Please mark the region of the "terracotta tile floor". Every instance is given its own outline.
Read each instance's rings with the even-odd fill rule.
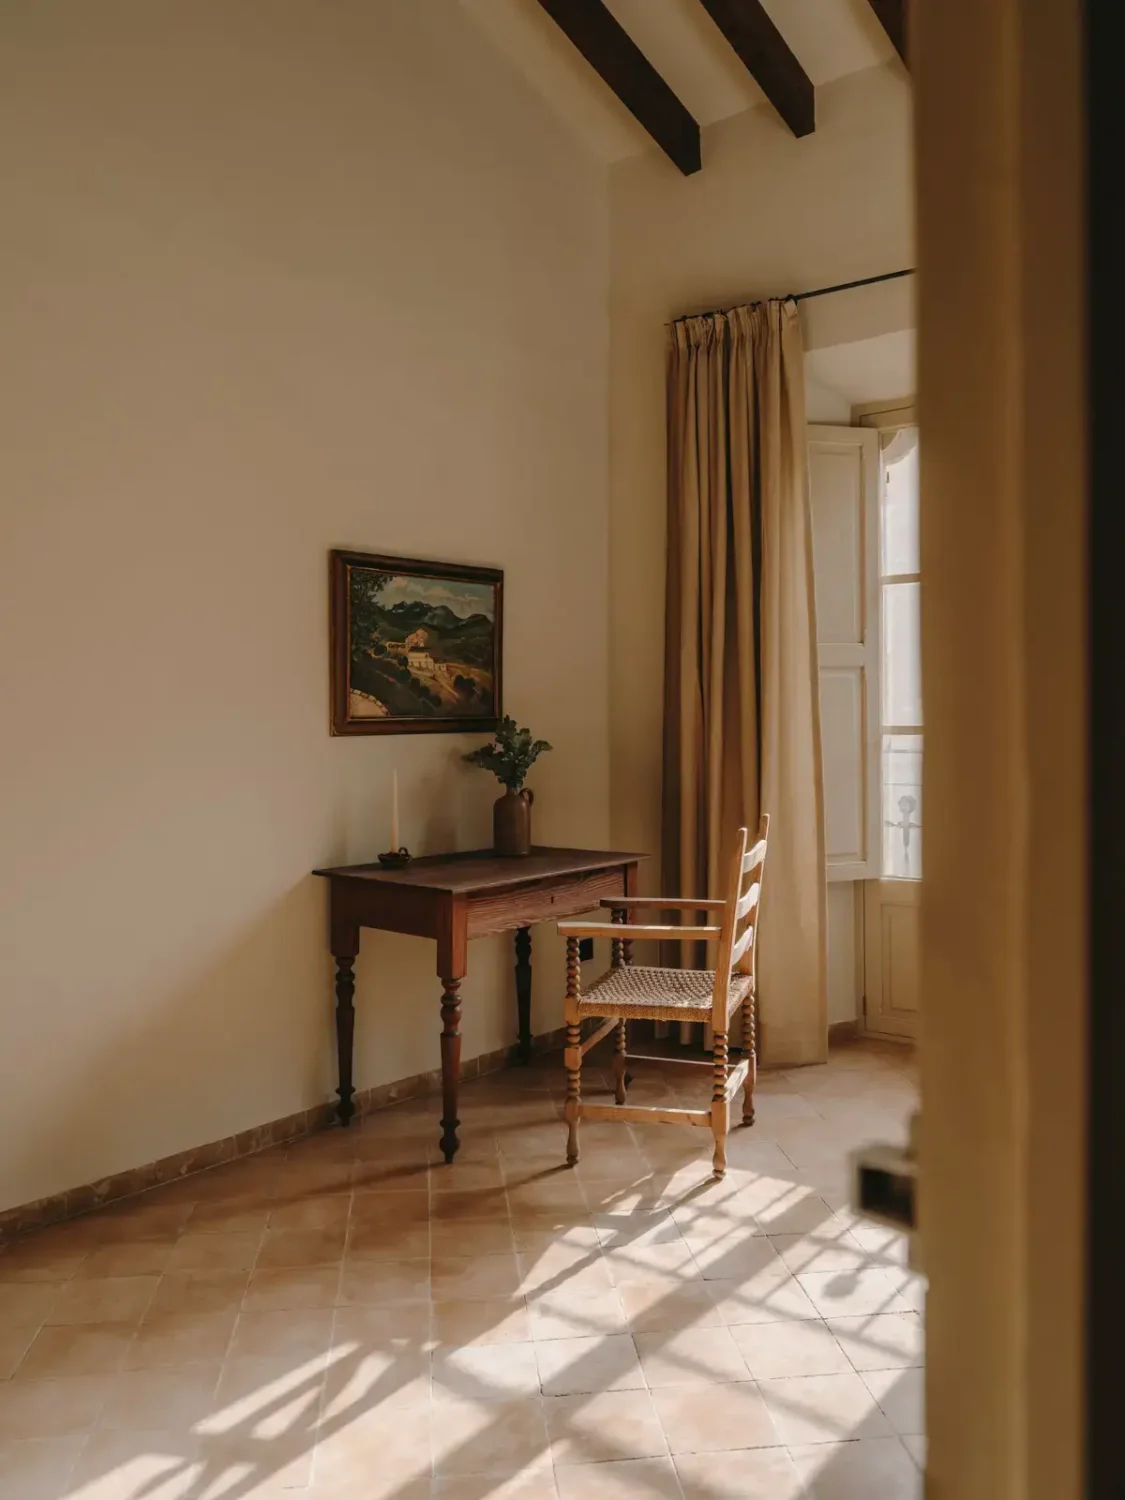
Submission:
[[[710,1179],[710,1133],[656,1127],[583,1126],[579,1168],[559,1168],[565,1145],[558,1064],[500,1074],[464,1088],[461,1155],[452,1169],[436,1163],[437,1103],[398,1106],[356,1126],[228,1166],[29,1239],[0,1253],[0,1500],[363,1500],[915,1500],[922,1492],[922,1290],[899,1239],[848,1212],[845,1153],[863,1140],[901,1137],[916,1095],[909,1057],[892,1049],[860,1045],[835,1054],[828,1066],[762,1077],[756,1127],[731,1133],[727,1179]],[[691,1100],[710,1087],[705,1073],[645,1065],[632,1087],[636,1102]],[[606,1086],[596,1063],[584,1080],[590,1094]]]

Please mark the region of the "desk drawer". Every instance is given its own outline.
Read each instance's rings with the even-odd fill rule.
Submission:
[[[560,880],[471,896],[468,907],[468,934],[470,938],[493,934],[544,921],[559,920],[594,909],[601,899],[625,894],[625,867],[619,866],[612,869],[576,874]]]

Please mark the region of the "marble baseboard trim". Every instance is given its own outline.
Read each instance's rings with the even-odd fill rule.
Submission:
[[[24,1234],[85,1214],[108,1204],[178,1180],[274,1146],[315,1134],[330,1127],[336,1119],[335,1104],[326,1103],[118,1174],[84,1186],[0,1211],[0,1244]],[[397,1103],[441,1092],[440,1068],[355,1093],[356,1116],[372,1113]],[[515,1064],[515,1048],[505,1047],[463,1061],[460,1077],[465,1081],[502,1070]],[[566,1030],[560,1029],[532,1039],[536,1053],[563,1047]]]
[[[406,1100],[441,1094],[441,1070],[437,1069],[369,1089],[357,1091],[354,1100],[358,1117]],[[461,1069],[462,1083],[519,1064],[516,1048],[506,1047],[463,1061]],[[536,1054],[564,1047],[565,1042],[565,1027],[533,1038],[533,1050]],[[330,1123],[334,1110],[329,1106]]]
[[[325,1127],[335,1115],[330,1104],[308,1109],[213,1142],[105,1178],[98,1181],[0,1212],[0,1242],[92,1211],[106,1205],[312,1133]]]

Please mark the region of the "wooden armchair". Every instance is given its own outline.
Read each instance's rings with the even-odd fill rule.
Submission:
[[[730,1103],[740,1087],[744,1089],[743,1124],[753,1124],[756,1069],[756,1006],[755,973],[756,939],[769,821],[764,814],[754,847],[747,852],[747,829],[739,829],[731,859],[726,900],[615,898],[600,903],[612,910],[612,923],[561,923],[557,928],[567,943],[566,1044],[567,1093],[564,1114],[568,1127],[567,1162],[572,1166],[579,1160],[579,1124],[582,1119],[710,1126],[714,1136],[714,1173],[722,1177],[726,1166],[726,1139],[730,1126]],[[640,1019],[709,1023],[713,1030],[713,1061],[693,1064],[712,1067],[713,1085],[710,1110],[670,1109],[627,1105],[627,1020]],[[633,966],[631,945],[635,939],[716,943],[717,952],[713,971]],[[615,1104],[582,1103],[581,1072],[583,1054],[616,1027]],[[600,935],[611,939],[612,966],[585,991],[581,989],[579,940]],[[639,925],[626,920],[637,909],[714,913],[719,925]],[[742,1007],[742,1059],[732,1072],[729,1065],[728,1044],[732,1017]],[[580,1023],[588,1017],[604,1018],[601,1026],[583,1042]]]

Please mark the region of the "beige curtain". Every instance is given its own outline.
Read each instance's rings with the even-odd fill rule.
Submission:
[[[759,951],[759,1043],[763,1062],[778,1065],[823,1061],[827,1051],[826,895],[811,520],[807,473],[802,342],[795,303],[772,302],[673,324],[668,365],[668,553],[667,557],[663,849],[665,894],[719,895],[721,862],[734,831],[744,823],[753,831],[762,810],[772,816]]]

